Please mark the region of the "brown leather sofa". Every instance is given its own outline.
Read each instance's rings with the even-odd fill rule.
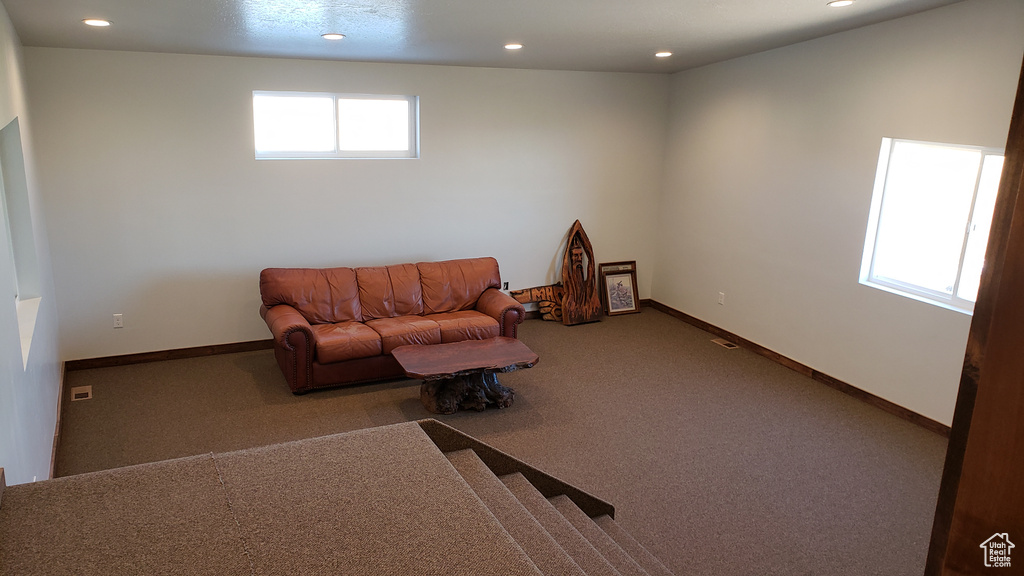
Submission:
[[[499,289],[501,285],[497,261],[492,257],[376,267],[310,269],[306,268],[268,268],[260,274],[261,314],[273,334],[276,359],[293,393],[300,394],[315,389],[405,376],[391,353],[394,348],[408,344],[434,344],[500,336],[517,337],[517,325],[525,319],[524,307]]]

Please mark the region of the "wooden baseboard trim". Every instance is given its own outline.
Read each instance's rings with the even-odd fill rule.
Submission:
[[[68,371],[120,366],[168,360],[191,358],[268,349],[273,348],[273,339],[262,340],[168,350],[67,361],[64,368]]]
[[[651,300],[650,306],[707,332],[729,341],[778,363],[810,378],[873,406],[947,438],[950,436],[950,427],[826,374],[719,327],[658,302]]]
[[[132,354],[65,361],[64,370],[69,371],[119,366],[167,360],[180,359],[243,352],[273,348],[273,339],[262,340],[159,351]],[[540,314],[537,310],[526,312],[526,319],[540,319]],[[639,302],[641,307],[650,306],[652,301],[648,298]]]
[[[725,339],[839,391],[947,438],[950,434],[950,427],[810,367],[719,327],[651,299],[640,300],[640,307],[651,307],[712,334]],[[273,340],[263,340],[160,351],[68,361],[64,363],[60,385],[61,399],[64,391],[64,374],[69,371],[118,366],[167,360],[190,358],[267,349],[273,348]],[[51,463],[51,479],[53,476],[56,454],[59,443],[61,400],[58,400],[58,420]],[[526,319],[539,319],[539,311],[527,311]]]

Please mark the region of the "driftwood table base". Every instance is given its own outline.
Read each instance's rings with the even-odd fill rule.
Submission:
[[[452,414],[461,409],[484,410],[489,406],[504,408],[511,406],[514,400],[514,390],[499,384],[497,374],[533,367],[539,360],[538,356],[516,338],[497,337],[486,340],[474,340],[432,345],[409,345],[396,348],[391,352],[408,377],[422,379],[420,397],[425,409],[436,414]]]
[[[496,373],[486,372],[446,378],[425,380],[421,386],[420,395],[421,401],[427,410],[436,414],[453,414],[460,409],[485,410],[489,404],[502,409],[511,406],[514,400],[514,389],[499,384]]]

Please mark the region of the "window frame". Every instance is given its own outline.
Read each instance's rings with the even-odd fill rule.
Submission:
[[[974,220],[985,159],[989,156],[1005,157],[1005,151],[999,148],[923,141],[900,138],[883,138],[876,171],[863,253],[860,278],[861,284],[962,313],[972,315],[976,303],[958,296],[970,236],[973,232]],[[967,218],[967,222],[962,236],[956,278],[950,294],[875,274],[875,259],[879,241],[878,229],[884,205],[885,190],[888,180],[889,166],[895,147],[898,142],[934,146],[952,149],[977,151],[981,154]]]
[[[253,90],[251,104],[257,96],[332,98],[332,113],[334,140],[334,151],[258,151],[255,145],[255,134],[256,114],[254,104],[252,112],[254,136],[254,151],[256,160],[321,159],[418,159],[420,154],[419,135],[419,96],[411,95],[290,91]],[[338,100],[386,100],[407,101],[409,108],[408,133],[409,149],[396,151],[388,150],[348,151],[340,149],[339,143],[341,128],[338,116]]]

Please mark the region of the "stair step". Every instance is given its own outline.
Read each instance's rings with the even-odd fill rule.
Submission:
[[[655,556],[642,545],[634,539],[632,535],[619,526],[615,520],[606,514],[592,519],[596,524],[652,576],[674,576],[672,572]]]
[[[497,477],[490,470],[471,448],[445,454],[449,460],[491,512],[543,573],[549,576],[586,576],[583,571]]]
[[[533,516],[585,572],[589,576],[622,576],[587,539],[583,537],[569,521],[557,511],[551,503],[519,472],[500,477],[500,479]]]
[[[609,536],[569,498],[563,494],[548,499],[551,504],[600,552],[610,564],[624,576],[651,576]]]

